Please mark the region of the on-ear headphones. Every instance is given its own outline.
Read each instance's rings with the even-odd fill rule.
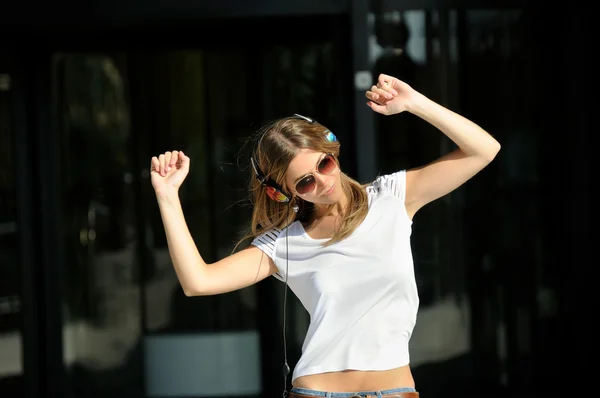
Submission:
[[[273,180],[272,178],[265,176],[261,169],[259,167],[253,156],[252,156],[250,160],[256,176],[260,183],[265,187],[268,197],[276,202],[285,203],[290,201],[291,197],[283,191],[282,187]]]
[[[265,175],[265,174],[260,168],[256,160],[252,154],[250,160],[255,173],[256,178],[259,180],[260,184],[264,186],[268,197],[277,202],[284,203],[291,202],[292,196],[284,192],[283,188],[271,178]],[[324,133],[324,138],[329,142],[333,142],[337,141],[337,137],[328,128]],[[304,120],[311,124],[315,123],[317,120],[298,114],[294,114],[289,118],[299,119]]]

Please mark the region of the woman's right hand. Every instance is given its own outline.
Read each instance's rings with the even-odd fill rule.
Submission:
[[[172,192],[177,192],[179,188],[185,179],[189,171],[190,159],[181,151],[174,150],[166,152],[157,156],[152,157],[150,172],[152,185],[157,195],[166,195]]]

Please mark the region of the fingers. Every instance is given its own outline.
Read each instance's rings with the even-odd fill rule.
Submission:
[[[155,156],[151,158],[151,162],[150,171],[160,173],[160,162],[158,158],[158,157]]]
[[[378,77],[378,83],[377,85],[381,87],[381,86],[388,85],[392,85],[391,83],[393,78],[391,76],[384,74],[380,74]]]
[[[385,115],[389,115],[390,113],[386,106],[378,104],[378,103],[372,101],[370,101],[366,103],[371,109],[378,113]]]
[[[391,76],[384,74],[380,74],[378,77],[378,81],[377,86],[381,88],[385,88],[390,89],[393,94],[396,95],[398,94],[393,87],[397,86],[398,81],[399,80]]]
[[[180,156],[181,151],[173,150],[175,151],[170,152],[171,155],[167,164],[167,171],[169,171],[176,167],[181,163]]]
[[[372,86],[370,90],[368,90],[365,94],[368,99],[377,103],[381,103],[385,102],[385,99],[389,99],[384,91],[376,86]]]
[[[376,87],[381,90],[394,96],[394,95],[398,95],[398,93],[394,87],[393,81],[380,79],[375,87]]]
[[[380,87],[373,85],[370,90],[366,91],[366,97],[370,100],[380,104],[385,103],[386,101],[394,98],[394,95],[397,95],[397,92],[390,87]]]
[[[393,77],[385,74],[379,74],[377,84],[372,86],[366,93],[366,97],[372,102],[377,105],[384,105],[388,101],[392,99],[399,94],[397,90],[394,87],[397,80]]]
[[[152,157],[151,162],[151,172],[156,172],[162,176],[166,176],[169,172],[176,168],[180,168],[183,166],[189,166],[189,158],[181,151],[173,150],[175,151],[167,151],[157,157],[157,156]]]
[[[167,170],[166,171],[167,166],[167,157],[171,158],[170,157],[170,152],[166,152],[163,154],[159,155],[160,169],[160,174],[165,177]]]
[[[178,157],[175,162],[175,167],[180,168],[185,168],[189,167],[190,159],[182,152],[184,151],[179,151],[178,153]]]
[[[184,151],[179,151],[176,158],[175,159],[174,167],[175,167],[179,170],[183,170],[187,172],[188,169],[189,171],[190,165],[190,158],[186,156],[183,152]]]

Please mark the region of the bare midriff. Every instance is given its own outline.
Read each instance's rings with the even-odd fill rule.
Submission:
[[[294,387],[331,392],[346,392],[373,391],[407,387],[414,387],[414,380],[409,365],[385,371],[367,371],[349,370],[338,372],[332,372],[303,376],[296,379],[293,383]]]

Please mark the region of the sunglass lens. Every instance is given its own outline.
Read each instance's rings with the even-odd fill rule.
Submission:
[[[328,155],[319,163],[318,168],[319,173],[326,175],[330,174],[334,171],[336,167],[336,163],[334,158],[332,155]]]
[[[309,193],[313,191],[315,187],[315,180],[313,176],[306,176],[296,184],[296,189],[297,193],[302,195],[305,194]]]

